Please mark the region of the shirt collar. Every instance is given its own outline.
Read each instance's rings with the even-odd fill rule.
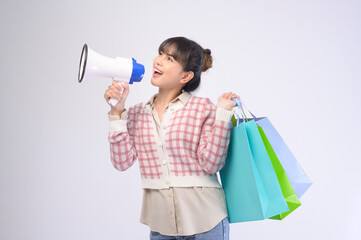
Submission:
[[[173,100],[172,101],[170,104],[177,102],[179,100],[185,107],[192,96],[190,93],[186,92],[183,92]],[[149,107],[151,110],[154,106],[154,100],[158,93],[156,93],[147,101],[143,103],[143,106],[144,108]]]

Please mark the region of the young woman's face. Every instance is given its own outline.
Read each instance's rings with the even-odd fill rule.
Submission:
[[[163,89],[167,89],[182,88],[183,83],[180,82],[185,73],[183,70],[183,66],[178,62],[174,58],[171,54],[162,52],[160,52],[159,55],[154,58],[153,63],[153,72],[151,80],[152,85],[159,87]]]

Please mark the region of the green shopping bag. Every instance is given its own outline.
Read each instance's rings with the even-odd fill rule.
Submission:
[[[279,160],[265,134],[261,126],[258,126],[258,129],[269,156],[274,169],[281,188],[282,192],[283,195],[289,208],[289,211],[270,217],[270,219],[281,220],[283,219],[296,209],[301,205],[301,203],[296,194]]]

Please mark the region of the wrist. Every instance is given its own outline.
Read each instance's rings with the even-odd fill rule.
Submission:
[[[113,107],[110,112],[110,115],[118,116],[121,117],[122,113],[126,110],[124,109],[119,109],[121,110],[117,109],[113,109]]]
[[[219,101],[216,106],[219,108],[222,108],[227,110],[231,110],[234,108],[230,106],[229,106],[223,101]]]

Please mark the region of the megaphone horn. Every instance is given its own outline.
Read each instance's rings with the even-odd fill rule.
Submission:
[[[88,78],[101,77],[111,78],[116,81],[121,82],[128,82],[130,85],[134,82],[140,82],[144,75],[145,70],[143,65],[138,63],[134,58],[129,59],[127,58],[122,58],[118,57],[114,58],[110,58],[102,55],[96,52],[87,46],[87,44],[84,44],[81,55],[79,67],[78,78],[79,83]],[[118,101],[112,98],[109,102],[112,106],[116,105]]]

